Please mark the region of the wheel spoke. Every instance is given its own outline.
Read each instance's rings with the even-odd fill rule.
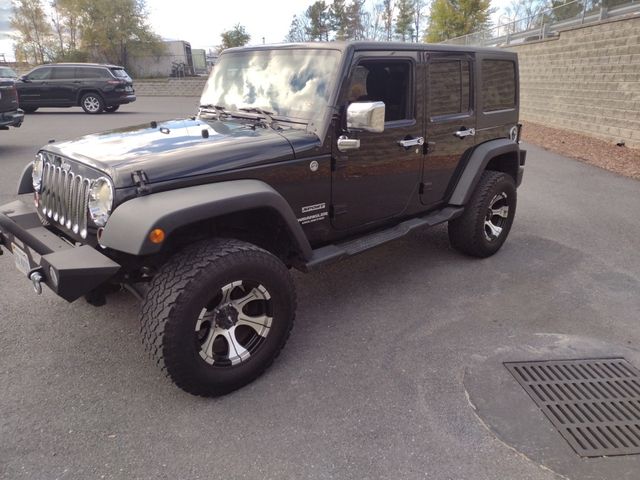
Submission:
[[[237,340],[235,334],[236,326],[235,326],[227,330],[221,330],[221,335],[226,339],[228,346],[228,358],[230,362],[234,365],[246,360],[250,357],[249,351],[244,348]]]
[[[255,331],[258,335],[262,337],[266,337],[268,333],[271,326],[272,318],[268,315],[250,316],[240,312],[237,320],[236,326],[244,325],[249,327]]]
[[[491,221],[486,221],[484,222],[485,226],[489,229],[489,235],[491,239],[495,239],[499,236],[502,231],[502,228],[493,224]]]
[[[492,215],[500,216],[501,217],[506,219],[508,216],[509,208],[507,205],[497,208],[491,208]]]
[[[244,296],[231,302],[233,306],[237,309],[239,313],[242,313],[244,307],[249,303],[256,300],[268,300],[270,297],[267,291],[261,285],[252,289]]]
[[[237,281],[232,283],[225,286],[221,289],[222,293],[222,299],[220,303],[220,305],[224,305],[231,302],[231,294],[233,290],[237,287],[242,285],[242,281]]]
[[[227,331],[217,327],[211,328],[207,337],[203,343],[200,353],[201,356],[207,363],[212,364],[214,363],[213,355],[213,345],[215,340],[218,336],[223,335]]]

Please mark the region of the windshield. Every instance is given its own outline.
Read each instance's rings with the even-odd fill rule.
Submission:
[[[223,54],[211,73],[201,98],[201,105],[221,106],[230,111],[255,108],[272,113],[276,116],[322,122],[332,92],[341,53],[333,50],[297,50],[284,49],[280,50],[260,50]]]

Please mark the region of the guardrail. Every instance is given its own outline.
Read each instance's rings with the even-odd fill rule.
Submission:
[[[548,38],[556,36],[559,31],[576,26],[593,23],[606,19],[631,15],[640,15],[640,0],[632,0],[622,3],[618,0],[610,0],[602,5],[596,4],[596,0],[574,0],[554,8],[547,8],[531,16],[500,24],[493,28],[446,40],[440,43],[454,45],[481,46],[493,47],[516,44]],[[615,6],[606,6],[611,4],[615,2]]]

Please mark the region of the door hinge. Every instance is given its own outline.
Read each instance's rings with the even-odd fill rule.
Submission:
[[[137,188],[137,193],[140,197],[147,194],[151,191],[147,186],[148,180],[146,173],[142,170],[132,172],[131,176],[133,181]]]
[[[332,219],[340,215],[347,213],[347,205],[345,204],[331,204],[329,208],[329,212],[330,216]]]

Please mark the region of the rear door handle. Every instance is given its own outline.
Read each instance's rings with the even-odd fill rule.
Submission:
[[[422,145],[424,144],[424,138],[422,137],[419,137],[415,138],[399,140],[397,143],[401,146],[405,148]]]
[[[469,136],[475,136],[475,128],[465,129],[464,128],[460,130],[455,132],[454,135],[461,139],[466,137]]]

